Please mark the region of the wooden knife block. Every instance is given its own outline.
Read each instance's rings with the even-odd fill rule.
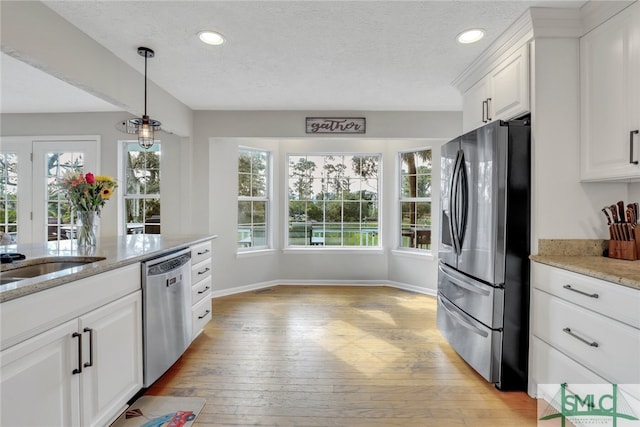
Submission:
[[[640,259],[640,240],[632,240],[628,241],[618,240],[609,240],[609,248],[608,257],[613,258],[627,260],[636,260]]]

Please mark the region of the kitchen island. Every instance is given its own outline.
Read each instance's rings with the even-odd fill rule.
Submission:
[[[78,248],[76,240],[64,240],[55,242],[24,244],[0,246],[0,253],[19,253],[24,255],[26,259],[8,264],[3,264],[0,269],[1,273],[11,268],[29,265],[35,262],[49,261],[73,258],[80,259],[104,258],[105,259],[53,273],[0,285],[0,303],[65,284],[77,280],[160,256],[172,251],[214,239],[215,235],[179,235],[174,236],[158,235],[141,235],[137,234],[115,237],[102,237],[96,247],[86,248]]]
[[[195,335],[211,317],[211,283],[210,279],[211,241],[215,236],[192,235],[188,236],[132,235],[101,239],[97,247],[89,249],[76,248],[74,240],[39,244],[1,246],[0,252],[25,255],[25,259],[2,265],[3,281],[9,282],[0,286],[0,384],[2,396],[0,415],[0,425],[23,425],[98,426],[109,425],[127,406],[127,402],[143,388],[143,299],[141,263],[183,249],[190,251],[193,264],[189,270],[200,277],[194,282],[188,274],[188,304],[192,306]],[[60,262],[88,262],[53,272],[13,281],[19,271],[47,263]],[[199,296],[192,301],[192,292]]]

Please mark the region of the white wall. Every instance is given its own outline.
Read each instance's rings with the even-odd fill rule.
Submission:
[[[606,224],[600,210],[616,201],[629,199],[629,185],[621,183],[580,183],[580,130],[579,41],[575,38],[539,38],[534,42],[532,71],[534,84],[532,101],[533,151],[533,195],[532,230],[533,242],[532,253],[537,253],[537,239],[608,239]]]
[[[431,147],[434,151],[434,160],[433,229],[437,230],[439,160],[439,146],[461,132],[461,114],[457,112],[410,113],[369,112],[365,113],[271,112],[196,112],[194,136],[194,182],[198,183],[198,197],[194,197],[194,224],[202,230],[219,235],[215,243],[214,276],[215,289],[218,294],[227,293],[231,290],[274,281],[374,283],[388,281],[425,292],[436,292],[436,261],[434,257],[410,256],[391,251],[397,244],[394,225],[399,221],[396,209],[396,152],[412,148]],[[383,153],[383,181],[381,210],[383,249],[375,251],[352,251],[284,250],[283,228],[287,222],[285,204],[287,182],[284,167],[287,153],[300,152],[341,152]],[[236,241],[237,149],[239,145],[268,149],[273,152],[274,178],[274,250],[249,254],[238,254]],[[367,135],[347,137],[308,135],[304,134],[304,121],[306,116],[350,116],[367,118]],[[210,187],[205,192],[204,171],[208,171]],[[434,251],[437,246],[437,233],[434,233]]]
[[[69,113],[47,114],[2,114],[0,118],[2,125],[1,136],[32,136],[97,135],[101,136],[100,158],[101,166],[100,173],[117,177],[117,156],[119,140],[132,140],[136,136],[123,133],[116,129],[116,124],[123,119],[132,118],[130,114],[123,112],[112,113]],[[162,142],[162,174],[161,178],[162,220],[163,232],[174,234],[182,234],[190,232],[191,224],[184,220],[185,207],[191,205],[190,192],[182,190],[191,187],[190,169],[184,166],[190,164],[190,146],[188,140],[165,132],[158,132],[155,137]],[[101,213],[100,230],[101,235],[110,236],[117,234],[117,203],[108,202]],[[124,183],[118,183],[122,189]],[[120,194],[116,189],[116,197]]]

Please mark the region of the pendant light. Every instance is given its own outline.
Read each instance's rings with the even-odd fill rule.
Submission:
[[[147,113],[147,62],[148,58],[153,58],[155,54],[153,50],[146,47],[138,47],[138,55],[145,57],[144,88],[144,115],[140,118],[131,119],[123,122],[125,132],[138,135],[138,142],[141,147],[147,149],[154,145],[154,132],[160,130],[161,123],[159,121],[150,119]]]

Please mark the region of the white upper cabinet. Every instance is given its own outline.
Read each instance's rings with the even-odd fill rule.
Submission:
[[[640,3],[635,3],[581,38],[580,44],[581,100],[581,180],[586,181],[605,181],[609,180],[630,181],[640,180],[640,70]]]
[[[465,132],[478,128],[494,120],[505,120],[513,118],[528,112],[530,108],[529,95],[529,46],[526,44],[505,59],[498,62],[486,75],[463,94],[463,128]]]

